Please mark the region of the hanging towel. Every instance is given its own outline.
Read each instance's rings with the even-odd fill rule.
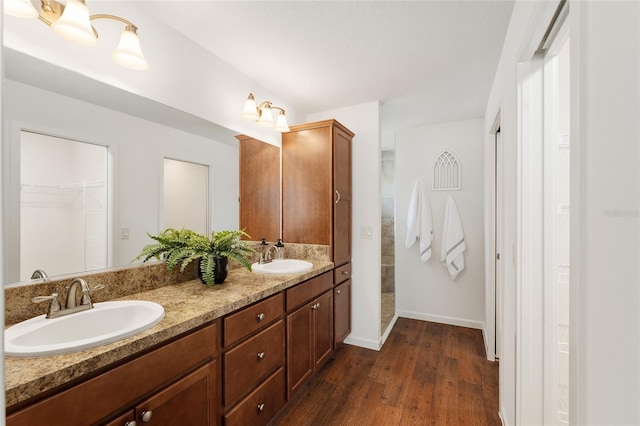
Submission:
[[[447,199],[444,219],[444,223],[442,235],[441,261],[447,268],[452,278],[455,279],[460,271],[464,270],[464,252],[466,248],[462,226],[456,205],[450,194]]]
[[[433,234],[430,207],[426,184],[421,179],[415,183],[409,207],[407,223],[406,249],[410,248],[418,237],[420,241],[420,259],[425,263],[431,256],[431,247],[433,238]]]

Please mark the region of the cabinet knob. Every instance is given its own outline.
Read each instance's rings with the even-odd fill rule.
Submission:
[[[264,410],[265,406],[265,404],[263,403],[259,404],[258,403],[257,409],[260,413],[261,412]]]
[[[125,426],[137,426],[137,424],[135,420],[131,421],[127,421],[124,425]]]
[[[266,315],[263,313],[261,313],[257,315],[258,322],[259,321],[261,321],[265,319]]]
[[[146,411],[143,411],[141,414],[141,418],[144,423],[146,423],[150,421],[152,417],[152,411],[150,410]]]
[[[260,352],[257,354],[257,358],[259,359],[263,359],[265,355],[265,352]]]
[[[337,294],[341,294],[341,290],[337,290],[336,292]]]
[[[344,269],[341,273],[343,274],[341,275],[348,276],[349,274],[349,272],[345,270]]]

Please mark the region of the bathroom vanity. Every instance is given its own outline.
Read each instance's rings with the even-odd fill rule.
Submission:
[[[313,261],[313,270],[298,274],[269,276],[249,272],[241,268],[232,270],[224,284],[215,288],[205,287],[198,279],[169,285],[125,296],[121,299],[149,300],[165,306],[165,318],[153,328],[118,342],[70,354],[35,358],[6,358],[7,425],[60,424],[90,424],[129,425],[152,424],[227,425],[266,424],[334,352],[333,300],[335,290],[333,264],[327,261]]]

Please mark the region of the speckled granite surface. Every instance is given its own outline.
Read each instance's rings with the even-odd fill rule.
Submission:
[[[242,268],[231,269],[225,283],[214,288],[206,287],[198,279],[149,289],[146,283],[158,279],[162,280],[161,274],[167,275],[163,269],[157,270],[151,264],[149,270],[134,272],[142,274],[138,284],[126,284],[125,280],[118,281],[130,289],[136,286],[141,291],[123,296],[106,298],[112,294],[117,294],[116,290],[102,293],[101,299],[96,291],[96,302],[117,299],[145,300],[159,303],[165,308],[165,317],[160,323],[148,330],[118,342],[70,354],[33,358],[5,358],[5,386],[7,407],[13,405],[130,356],[257,301],[333,268],[330,261],[309,259],[315,266],[310,272],[287,275],[265,275],[252,273]],[[31,305],[29,297],[24,295],[27,304]],[[37,295],[48,294],[39,289]],[[99,281],[91,280],[91,287]],[[293,258],[288,252],[287,257]]]

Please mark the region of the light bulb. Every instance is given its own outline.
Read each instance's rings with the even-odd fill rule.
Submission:
[[[118,46],[111,55],[112,59],[118,64],[124,67],[136,70],[148,69],[148,63],[141,50],[139,38],[134,27],[129,24],[122,33]]]
[[[286,116],[284,111],[280,109],[274,129],[275,130],[281,132],[289,132],[290,130],[288,126]]]
[[[241,117],[245,119],[249,119],[255,121],[259,120],[260,116],[258,112],[256,104],[255,99],[252,93],[250,93],[246,101],[243,112],[242,111]]]
[[[267,127],[273,127],[274,123],[273,120],[272,111],[269,103],[267,103],[261,110],[260,120],[259,118],[258,124]]]
[[[97,38],[90,23],[89,12],[88,8],[83,0],[67,0],[63,13],[51,26],[56,33],[69,41],[79,44],[89,46],[93,46],[97,45]]]
[[[29,0],[4,0],[4,13],[13,16],[21,18],[36,18],[40,15],[33,5]]]

